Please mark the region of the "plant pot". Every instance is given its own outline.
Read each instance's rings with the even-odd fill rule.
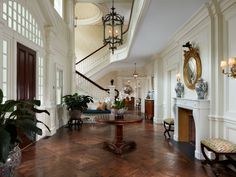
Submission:
[[[18,145],[16,146],[15,147],[11,152],[10,150],[10,152],[7,159],[6,163],[4,163],[4,164],[0,162],[0,177],[14,177],[15,172],[16,168],[20,165],[21,159],[21,151]]]
[[[82,114],[80,110],[72,110],[68,113],[70,114],[70,118],[79,120],[80,118],[81,120],[81,114]]]

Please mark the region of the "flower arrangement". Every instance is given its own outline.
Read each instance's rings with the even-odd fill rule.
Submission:
[[[125,103],[124,100],[122,100],[116,99],[111,108],[112,108],[112,113],[117,117],[123,117],[123,116],[125,112],[126,110],[127,112],[127,107],[125,107]]]

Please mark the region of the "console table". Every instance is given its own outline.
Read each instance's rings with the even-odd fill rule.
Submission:
[[[149,99],[145,99],[145,118],[148,119],[152,120],[154,116],[154,100]]]

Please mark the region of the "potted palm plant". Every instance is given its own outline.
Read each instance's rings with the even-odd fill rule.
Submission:
[[[67,110],[69,111],[70,118],[68,122],[68,126],[71,127],[72,127],[73,123],[73,120],[75,120],[75,125],[78,125],[80,127],[82,123],[81,117],[81,113],[82,113],[87,110],[88,106],[88,103],[92,102],[93,104],[93,98],[91,96],[85,95],[80,95],[77,93],[72,94],[74,95],[69,94],[62,97],[63,99],[63,104],[67,106]]]
[[[33,140],[36,134],[42,135],[42,131],[38,126],[37,128],[37,123],[41,123],[45,125],[48,130],[50,131],[48,127],[42,122],[38,120],[35,115],[37,113],[45,113],[49,115],[49,112],[45,110],[39,110],[34,106],[40,106],[40,100],[30,100],[32,101],[26,100],[8,100],[3,103],[3,93],[0,88],[0,176],[9,177],[14,176],[14,172],[17,165],[19,165],[21,158],[21,153],[20,149],[18,145],[21,141],[19,136],[19,132],[25,134],[29,139]]]

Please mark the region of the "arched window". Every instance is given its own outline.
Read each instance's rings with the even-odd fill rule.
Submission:
[[[14,29],[12,30],[16,31],[23,36],[36,44],[42,47],[43,47],[43,42],[41,32],[39,29],[39,26],[36,21],[33,17],[31,13],[23,6],[19,3],[11,0],[9,0],[3,3],[3,11],[2,18],[7,21],[7,23],[8,27]]]

